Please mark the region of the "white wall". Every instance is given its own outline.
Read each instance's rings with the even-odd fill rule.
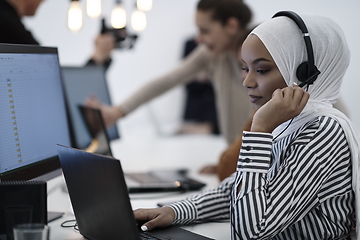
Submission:
[[[170,70],[177,65],[181,58],[184,41],[195,33],[194,16],[197,0],[154,0],[153,9],[147,13],[148,27],[141,33],[134,49],[130,50],[118,50],[113,53],[113,63],[107,74],[112,97],[114,103],[119,103],[145,82]],[[355,97],[360,85],[356,69],[360,64],[360,48],[357,40],[360,39],[360,16],[358,12],[360,5],[360,0],[346,0],[342,1],[326,0],[304,0],[300,1],[278,0],[269,1],[257,0],[246,0],[254,12],[254,24],[270,18],[276,12],[282,10],[291,10],[301,13],[317,13],[331,17],[342,27],[348,40],[352,55],[351,63],[345,78],[342,90],[342,96],[350,111],[351,117],[360,133],[360,113]],[[25,18],[25,23],[42,45],[57,46],[59,49],[61,65],[83,65],[91,54],[94,38],[100,30],[100,19],[94,20],[86,16],[84,20],[84,27],[76,34],[71,33],[67,28],[66,23],[67,10],[69,6],[70,0],[47,0],[42,4],[35,18]],[[174,89],[141,108],[120,122],[120,127],[124,137],[130,137],[135,134],[145,133],[156,134],[156,129],[153,124],[155,119],[162,132],[168,132],[180,123],[184,99],[182,86]],[[108,18],[115,0],[103,0],[104,15]],[[134,0],[123,0],[128,13],[133,9]]]

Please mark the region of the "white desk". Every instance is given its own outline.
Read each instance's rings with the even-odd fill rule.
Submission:
[[[158,138],[142,140],[136,139],[120,140],[112,142],[112,148],[113,154],[116,158],[120,159],[124,172],[149,170],[163,168],[186,168],[190,170],[189,174],[195,178],[207,183],[207,188],[215,187],[218,183],[216,176],[197,175],[198,170],[206,164],[211,164],[217,162],[221,153],[226,147],[224,140],[218,137],[195,135],[197,136],[179,136],[167,138]],[[66,212],[63,217],[50,223],[51,233],[50,240],[80,240],[84,239],[81,235],[72,228],[62,228],[60,225],[63,221],[75,219],[70,211],[71,209],[70,199],[66,193],[62,191],[60,186],[64,183],[63,177],[59,177],[48,182],[48,211],[55,211]],[[140,207],[145,208],[149,208],[156,207],[157,202],[167,202],[185,198],[187,195],[194,194],[194,192],[183,194],[168,193],[154,194],[130,194],[132,206],[135,209]],[[226,240],[230,239],[230,222],[222,223],[209,223],[199,224],[183,227],[186,229],[205,236],[220,240]]]

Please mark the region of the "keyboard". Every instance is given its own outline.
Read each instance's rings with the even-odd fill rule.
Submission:
[[[153,236],[147,232],[141,232],[140,235],[140,239],[143,240],[169,240],[172,239],[167,237],[163,238],[161,236],[161,238]]]
[[[175,181],[167,180],[165,179],[148,172],[149,173],[128,173],[124,175],[126,175],[127,183],[131,183],[127,186],[134,187],[139,186],[142,188],[147,189],[145,188],[151,189],[149,188],[167,189],[169,190],[174,189],[174,190],[179,188],[179,184]],[[136,181],[134,186],[134,182],[131,184],[132,181]]]
[[[168,180],[166,180],[154,175],[150,173],[128,173],[126,175],[139,182],[144,184],[151,183],[160,183],[164,184],[165,183],[169,184],[171,182]]]
[[[159,229],[156,229],[149,232],[143,232],[139,230],[140,237],[141,235],[140,239],[145,240],[172,240],[177,239],[177,240],[181,239],[194,240],[213,240],[213,239],[197,234],[187,230],[180,228],[182,227],[171,226],[171,227]]]

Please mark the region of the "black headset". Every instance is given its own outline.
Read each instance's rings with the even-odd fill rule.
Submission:
[[[309,85],[313,84],[320,72],[316,66],[315,67],[314,58],[314,54],[312,45],[309,33],[307,28],[304,22],[300,16],[294,12],[290,11],[281,11],[277,13],[271,18],[273,18],[281,16],[285,16],[293,20],[297,25],[300,29],[302,31],[306,47],[307,54],[308,58],[308,61],[301,63],[298,67],[296,71],[296,75],[298,79],[301,83],[300,82],[299,87],[302,87],[306,85],[308,89]]]

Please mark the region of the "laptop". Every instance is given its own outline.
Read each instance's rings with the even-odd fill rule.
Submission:
[[[147,232],[142,232],[136,222],[133,214],[125,180],[120,161],[111,157],[91,153],[57,144],[58,153],[64,176],[80,234],[86,238],[92,240],[113,240],[168,239],[206,240],[210,238],[196,234],[176,226],[156,230]]]
[[[97,96],[100,101],[111,106],[111,100],[105,74],[105,69],[101,66],[92,65],[82,66],[83,67],[65,66],[61,66],[62,79],[70,122],[71,130],[72,146],[79,149],[83,149],[86,148],[91,140],[91,137],[88,133],[78,109],[78,104],[84,104],[85,100],[92,94]],[[114,140],[120,138],[119,130],[117,126],[115,125],[107,129],[109,140]]]
[[[137,172],[125,173],[125,179],[130,193],[162,192],[169,191],[188,191],[199,190],[207,184],[198,181],[187,176],[187,171],[184,169],[176,169],[174,170],[158,170],[146,172]],[[78,109],[87,128],[92,139],[90,144],[86,147],[85,151],[110,156],[112,156],[109,140],[101,114],[100,110],[83,105],[78,105]]]
[[[77,106],[80,114],[83,121],[84,126],[86,126],[87,132],[90,137],[88,144],[84,150],[88,152],[96,153],[98,154],[112,156],[111,148],[109,144],[110,140],[105,127],[101,114],[100,110],[83,105],[81,104]]]

